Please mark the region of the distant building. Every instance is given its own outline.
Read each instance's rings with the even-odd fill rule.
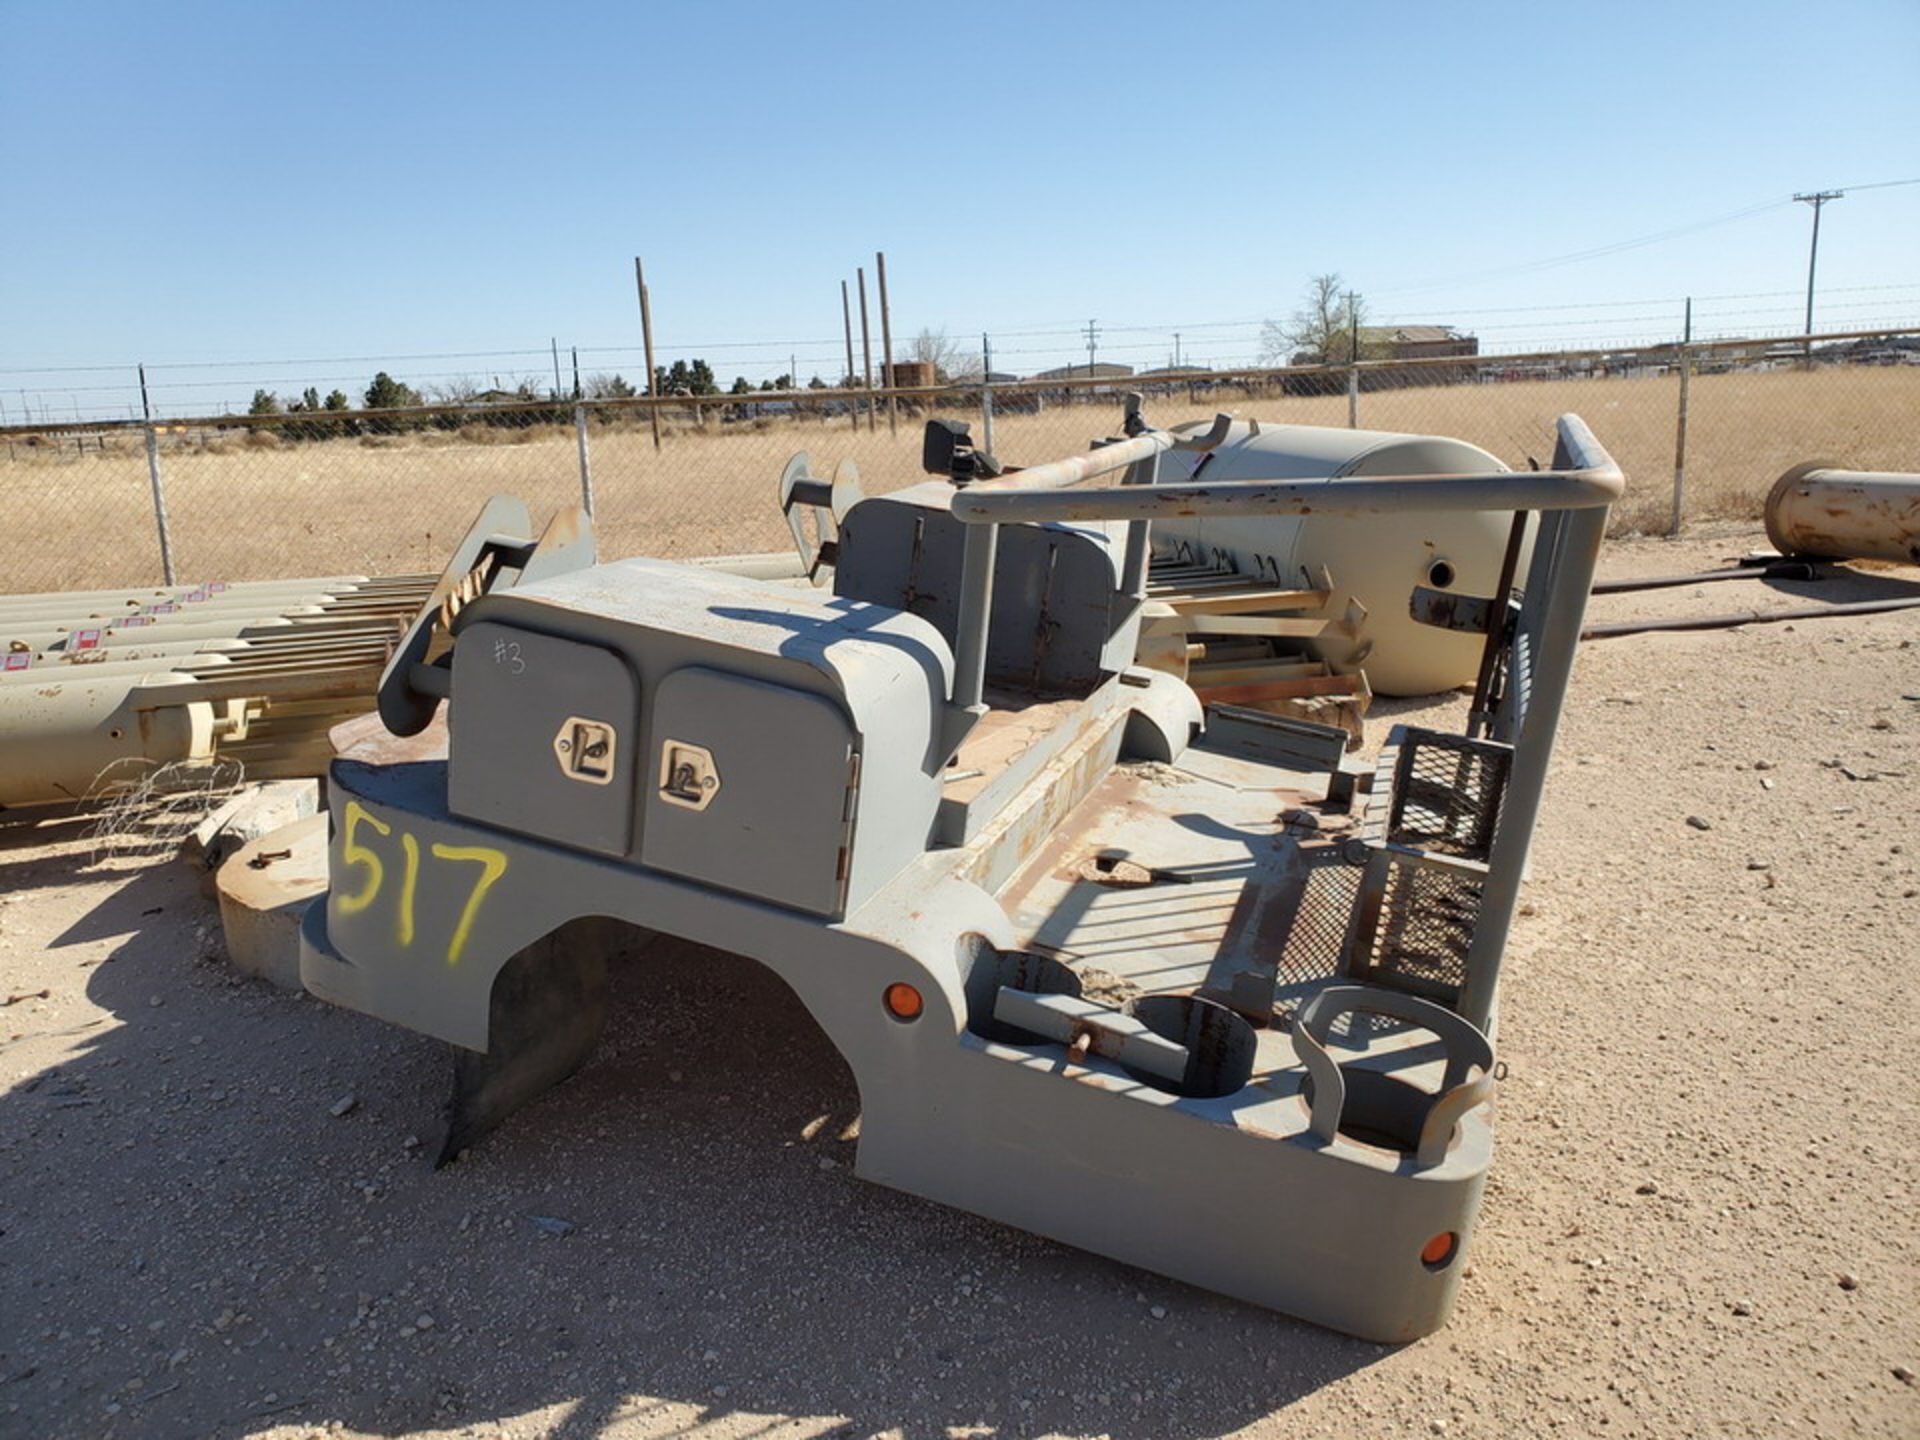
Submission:
[[[1381,361],[1404,361],[1478,357],[1480,345],[1476,336],[1462,334],[1452,326],[1438,325],[1360,326],[1361,359],[1376,363],[1361,371],[1360,388],[1364,391],[1391,390],[1412,387],[1469,383],[1477,377],[1475,365],[1422,365],[1399,368],[1377,365]],[[1310,393],[1326,393],[1333,389],[1344,389],[1344,380],[1325,374],[1302,378],[1315,384]],[[1333,356],[1330,363],[1338,365],[1343,357]]]
[[[1210,366],[1182,364],[1156,367],[1139,371],[1133,378],[1148,393],[1169,394],[1184,390],[1190,393],[1217,383]]]
[[[1404,325],[1400,326],[1360,326],[1360,337],[1363,354],[1371,358],[1398,359],[1421,359],[1456,356],[1477,356],[1479,352],[1477,336],[1462,334],[1453,327],[1441,325]]]
[[[1040,382],[1068,379],[1122,379],[1134,375],[1133,366],[1108,362],[1097,362],[1091,365],[1084,364],[1067,366],[1036,373],[1030,379]]]
[[[1131,379],[1135,373],[1132,366],[1110,362],[1098,362],[1090,366],[1086,364],[1065,366],[1036,373],[1028,379],[1039,388],[1067,380],[1104,382],[1057,389],[1038,388],[1028,393],[1051,404],[1103,403],[1121,388],[1116,382]]]
[[[938,367],[934,362],[918,361],[895,361],[892,366],[892,382],[895,387],[907,389],[931,388],[940,384]]]

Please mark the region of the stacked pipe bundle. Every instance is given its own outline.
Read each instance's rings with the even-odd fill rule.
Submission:
[[[238,762],[249,779],[319,775],[329,755],[325,732],[338,720],[370,709],[382,668],[400,632],[430,595],[436,575],[373,577],[349,575],[278,581],[0,596],[0,808],[83,798],[103,772],[122,773],[178,762],[217,759]]]

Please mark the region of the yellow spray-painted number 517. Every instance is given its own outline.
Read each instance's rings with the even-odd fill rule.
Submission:
[[[385,839],[393,835],[393,827],[365,810],[357,801],[348,801],[344,813],[340,855],[343,867],[356,867],[365,871],[365,880],[356,892],[338,894],[334,902],[341,914],[354,915],[370,908],[382,890],[386,872],[380,854],[357,839],[357,828],[363,824]],[[447,965],[457,964],[468,942],[474,921],[487,894],[508,868],[507,856],[495,848],[480,846],[454,846],[434,842],[429,851],[437,860],[474,863],[481,867],[446,948]],[[415,898],[421,865],[419,844],[415,836],[402,830],[399,837],[404,863],[396,912],[396,937],[403,948],[412,946],[415,934]]]

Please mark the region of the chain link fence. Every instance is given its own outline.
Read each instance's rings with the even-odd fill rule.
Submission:
[[[519,494],[539,518],[583,502],[593,510],[603,556],[686,557],[783,549],[791,544],[776,505],[777,478],[795,451],[809,451],[817,475],[851,459],[870,494],[920,480],[921,427],[931,415],[970,421],[976,441],[1010,463],[1031,464],[1081,450],[1118,429],[1123,393],[1143,390],[1150,420],[1164,426],[1232,411],[1264,421],[1445,434],[1477,443],[1513,466],[1546,459],[1555,416],[1579,412],[1625,468],[1631,490],[1615,517],[1615,533],[1666,532],[1688,518],[1754,518],[1774,477],[1800,460],[1829,459],[1857,469],[1913,469],[1920,464],[1920,338],[1899,331],[1618,351],[1371,361],[1345,366],[1151,374],[928,388],[497,404],[0,429],[0,593],[293,576],[436,572],[487,496]]]

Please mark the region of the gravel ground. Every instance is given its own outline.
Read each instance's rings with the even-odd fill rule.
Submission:
[[[661,941],[625,987],[597,1061],[459,1164],[436,1175],[417,1153],[443,1089],[443,1054],[427,1040],[232,976],[220,961],[216,915],[182,864],[87,868],[74,821],[0,828],[0,1435],[15,1436],[307,1435],[1109,1437],[1148,1440],[1227,1435],[1920,1435],[1920,1276],[1913,1237],[1920,1142],[1915,934],[1920,928],[1920,615],[1597,642],[1581,662],[1503,997],[1500,1151],[1453,1325],[1404,1348],[1360,1343],[852,1179],[852,1080],[788,991],[748,962]],[[1694,571],[1762,542],[1738,526],[1610,547],[1609,574]],[[1785,603],[1754,584],[1596,599],[1594,619]],[[1914,590],[1911,569],[1794,589],[1823,601]]]

